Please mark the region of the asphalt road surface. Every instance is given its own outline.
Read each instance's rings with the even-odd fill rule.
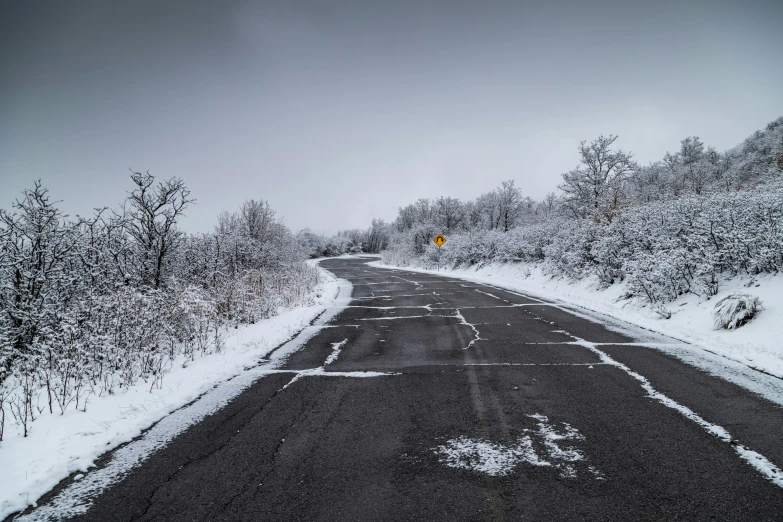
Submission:
[[[321,265],[353,284],[352,302],[286,361],[283,372],[264,376],[220,411],[193,426],[91,501],[91,506],[78,520],[105,521],[340,520],[783,520],[783,477],[774,478],[774,464],[783,465],[783,414],[779,407],[737,386],[685,364],[640,339],[575,314],[563,307],[495,288],[444,277],[367,267],[365,259],[334,259]]]

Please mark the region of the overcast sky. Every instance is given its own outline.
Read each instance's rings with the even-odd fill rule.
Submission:
[[[307,226],[320,233],[367,225],[373,216],[393,220],[398,207],[422,197],[447,195],[470,199],[512,178],[534,199],[556,188],[561,173],[578,164],[577,142],[605,133],[620,134],[619,143],[646,164],[677,148],[679,140],[693,133],[722,151],[783,114],[783,2],[776,0],[541,2],[477,0],[204,2],[77,0],[49,2],[3,2],[0,20],[0,204],[4,208],[38,177],[71,215],[121,201],[130,185],[128,168],[184,179],[198,201],[182,224],[189,231],[209,231],[221,209],[236,209],[246,198],[267,199],[294,231]]]

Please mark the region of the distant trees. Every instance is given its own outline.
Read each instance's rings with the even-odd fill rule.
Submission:
[[[499,198],[496,190],[488,193],[483,194],[478,197],[475,204],[481,217],[482,227],[489,230],[493,230],[498,228],[500,220],[500,211]]]
[[[388,228],[383,220],[374,219],[371,226],[367,231],[362,241],[365,253],[379,253],[387,247],[389,238]]]
[[[692,136],[681,141],[680,153],[674,156],[675,162],[679,168],[679,173],[683,181],[683,185],[690,189],[694,193],[698,195],[702,194],[709,181],[710,176],[717,162],[717,154],[714,150],[710,150],[708,155],[704,153],[704,145],[698,137]]]
[[[756,132],[743,142],[743,144],[728,152],[733,158],[733,169],[736,173],[736,177],[739,184],[754,183],[778,174],[777,162],[783,142],[783,116],[767,125],[764,130],[760,130]]]
[[[783,173],[783,136],[781,136],[780,140],[779,149],[776,156],[777,156],[776,164],[779,172]]]
[[[269,240],[275,233],[276,223],[274,217],[275,213],[271,208],[267,202],[250,199],[243,204],[240,210],[240,224],[242,234],[256,241],[265,242]]]
[[[389,231],[389,244],[397,248],[403,243],[416,255],[422,255],[430,246],[430,239],[436,233],[465,234],[473,238],[478,231],[510,231],[560,217],[582,220],[588,219],[596,223],[611,223],[627,209],[659,201],[666,201],[689,195],[703,196],[717,192],[727,193],[772,180],[783,167],[783,118],[779,118],[751,136],[742,145],[723,153],[706,147],[699,137],[691,136],[681,140],[678,150],[647,166],[638,166],[631,153],[615,148],[617,135],[600,136],[590,142],[584,141],[578,146],[580,165],[563,174],[558,193],[550,192],[541,202],[536,202],[523,194],[513,180],[504,181],[495,189],[467,202],[443,196],[434,200],[420,199],[414,203],[401,207]]]
[[[524,206],[525,202],[522,196],[521,190],[515,186],[514,180],[509,180],[501,183],[501,185],[496,191],[497,195],[496,199],[498,220],[497,227],[507,232],[516,226],[524,210]]]
[[[704,196],[690,195],[628,208],[610,223],[564,216],[515,228],[507,233],[496,230],[471,238],[464,234],[452,236],[440,253],[440,263],[452,266],[480,265],[492,262],[542,262],[545,270],[551,274],[579,278],[595,276],[606,286],[627,279],[629,290],[643,299],[655,303],[666,303],[685,293],[709,296],[718,293],[721,275],[728,277],[739,274],[775,273],[783,270],[783,183],[768,184],[763,191],[717,192]],[[402,265],[416,260],[405,259],[405,249],[395,248],[385,254],[386,258]],[[431,262],[425,256],[419,259],[424,264]]]
[[[344,254],[379,253],[387,247],[393,227],[382,220],[374,219],[370,227],[366,230],[354,229],[339,231],[333,238],[315,234],[308,229],[304,229],[297,234],[297,240],[311,258],[340,256]]]

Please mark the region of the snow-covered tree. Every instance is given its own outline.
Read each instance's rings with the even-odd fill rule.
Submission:
[[[160,288],[165,276],[166,265],[171,251],[175,249],[183,234],[176,228],[177,220],[192,201],[189,191],[181,179],[173,178],[155,184],[155,178],[148,173],[133,172],[131,178],[136,187],[128,196],[129,210],[127,214],[130,234],[133,238],[139,251],[139,276],[144,284],[156,289]]]
[[[582,218],[591,217],[597,220],[605,219],[610,221],[623,204],[623,184],[627,176],[635,171],[638,167],[631,154],[611,148],[618,137],[610,134],[607,138],[602,135],[588,145],[586,141],[581,142],[579,148],[581,164],[574,169],[562,175],[563,181],[559,187],[564,194],[563,206],[575,217]]]
[[[302,263],[304,252],[288,229],[276,219],[267,204],[251,204],[245,213],[222,213],[213,234],[186,235],[177,229],[178,219],[191,200],[185,183],[175,178],[157,183],[151,175],[132,173],[133,188],[123,207],[116,210],[99,209],[88,218],[69,219],[61,213],[39,181],[12,204],[10,210],[0,210],[0,441],[6,426],[7,412],[26,435],[40,413],[85,408],[90,394],[113,394],[141,382],[152,388],[160,387],[167,370],[178,360],[221,349],[221,333],[227,324],[249,323],[277,313],[281,308],[307,303],[318,280],[318,271]],[[250,216],[254,226],[246,226]]]
[[[434,202],[435,210],[435,223],[440,228],[443,233],[447,233],[461,226],[464,220],[464,206],[461,201],[455,198],[441,196]]]

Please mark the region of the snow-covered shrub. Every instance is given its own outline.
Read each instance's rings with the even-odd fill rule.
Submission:
[[[579,279],[595,275],[605,286],[626,280],[631,294],[653,303],[666,303],[688,293],[710,298],[720,290],[721,280],[743,274],[775,273],[783,269],[783,183],[770,183],[761,188],[744,192],[715,192],[699,196],[687,195],[668,201],[656,201],[623,210],[610,223],[556,216],[543,222],[522,224],[506,233],[496,229],[483,231],[453,231],[447,235],[448,242],[439,250],[430,243],[416,246],[420,241],[416,235],[426,228],[414,225],[407,231],[395,235],[388,250],[383,253],[386,262],[400,266],[478,266],[493,262],[528,262],[540,264],[545,273]]]
[[[190,201],[185,185],[177,178],[156,184],[151,176],[136,173],[131,177],[137,188],[131,192],[124,208],[115,212],[99,211],[91,218],[66,219],[49,199],[47,192],[38,182],[7,210],[0,210],[0,441],[9,416],[26,434],[39,414],[85,408],[90,395],[114,394],[144,381],[150,389],[162,386],[162,380],[177,358],[189,359],[221,349],[221,335],[226,326],[253,322],[275,315],[284,309],[309,303],[320,276],[318,270],[304,263],[304,252],[288,229],[275,220],[267,204],[248,201],[237,214],[222,214],[214,233],[189,236],[177,230],[177,218]]]
[[[716,303],[713,314],[714,320],[715,329],[735,329],[745,324],[754,318],[762,308],[759,298],[748,294],[732,294],[723,298]]]

